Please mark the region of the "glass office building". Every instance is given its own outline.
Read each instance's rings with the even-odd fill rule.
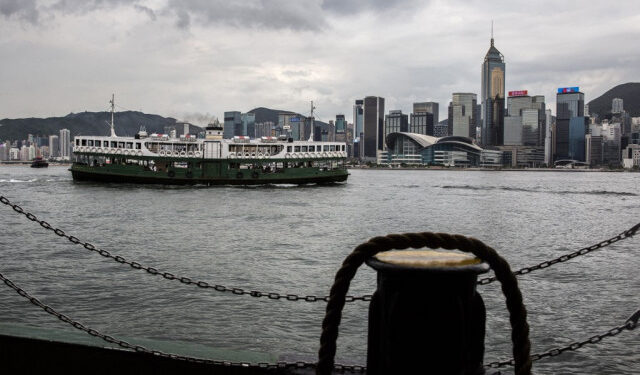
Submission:
[[[494,45],[494,40],[492,36],[490,48],[486,54],[482,68],[482,91],[481,95],[482,103],[482,117],[481,142],[483,146],[495,146],[503,144],[504,113],[505,97],[505,68],[504,57]]]

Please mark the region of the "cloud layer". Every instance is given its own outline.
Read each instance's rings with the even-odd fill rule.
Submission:
[[[104,110],[112,91],[122,107],[166,115],[198,117],[194,114],[222,117],[223,111],[247,111],[259,105],[305,112],[311,99],[316,104],[320,118],[326,121],[343,112],[350,119],[354,100],[371,94],[387,98],[387,108],[410,112],[413,101],[439,101],[443,118],[452,92],[480,92],[480,65],[489,46],[491,20],[494,19],[496,47],[504,54],[507,66],[506,90],[528,89],[530,93],[545,95],[554,112],[556,86],[581,86],[589,101],[619,83],[639,80],[637,67],[640,59],[640,19],[635,1],[602,2],[556,1],[540,0],[533,8],[530,2],[462,0],[444,1],[291,0],[207,1],[148,0],[38,1],[0,0],[0,57],[1,61],[0,118],[57,115],[85,110]]]

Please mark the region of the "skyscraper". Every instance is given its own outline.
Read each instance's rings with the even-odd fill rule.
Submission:
[[[382,151],[384,147],[384,103],[385,99],[381,97],[371,96],[364,97],[363,114],[363,139],[361,139],[363,152],[360,158],[365,160],[376,161],[378,151]]]
[[[224,123],[223,138],[230,139],[236,136],[248,136],[252,138],[255,137],[255,113],[242,113],[238,111],[229,111],[224,113]]]
[[[403,114],[401,110],[391,110],[388,115],[385,116],[384,131],[384,139],[386,140],[387,135],[391,133],[398,132],[409,132],[408,115]],[[386,150],[386,141],[382,147]]]
[[[71,147],[70,138],[70,131],[67,129],[61,129],[59,133],[60,134],[59,138],[60,150],[60,157],[64,160],[70,160],[70,151]]]
[[[342,114],[338,114],[337,116],[336,114],[335,127],[335,141],[340,142],[345,142],[347,141],[346,137],[346,133],[347,123],[345,117],[346,116]]]
[[[353,157],[360,158],[363,153],[362,146],[364,144],[362,141],[364,133],[364,121],[363,114],[364,110],[363,108],[364,104],[364,100],[356,100],[353,108],[354,112],[353,117],[354,132],[353,137],[353,141],[354,145],[353,150]]]
[[[435,124],[439,122],[439,103],[433,102],[417,102],[413,104],[413,113],[415,114],[424,112],[429,113],[433,115],[433,123]]]
[[[241,112],[237,111],[228,111],[224,113],[224,121],[223,138],[230,139],[234,137],[236,130],[236,128],[242,124]]]
[[[60,148],[59,143],[59,137],[56,135],[50,135],[49,137],[49,141],[50,157],[53,158],[58,157],[59,155]]]
[[[544,161],[547,166],[550,166],[551,161],[553,160],[552,145],[552,134],[553,118],[551,110],[548,108],[545,112],[545,132],[544,147],[545,157]]]
[[[614,98],[612,101],[612,111],[610,111],[614,114],[618,114],[622,112],[623,112],[623,99],[619,98]]]
[[[427,112],[419,112],[415,113],[412,113],[410,117],[409,132],[414,133],[434,136],[435,131],[434,128],[434,114]]]
[[[586,127],[584,117],[584,94],[579,91],[579,87],[558,88],[557,99],[556,119],[555,148],[554,161],[564,159],[574,159],[574,157],[583,157],[580,159],[575,159],[584,161],[584,137],[586,133]],[[581,147],[582,153],[578,152]],[[579,143],[582,142],[582,147]]]
[[[493,30],[492,32],[491,43],[482,65],[482,91],[481,95],[482,103],[482,114],[481,143],[485,146],[495,146],[503,144],[504,112],[505,88],[505,68],[504,57],[494,45]]]
[[[504,145],[544,146],[545,132],[546,130],[545,97],[540,95],[534,96],[529,96],[527,90],[522,90],[518,91],[510,91],[507,100],[507,115],[504,120]],[[513,138],[518,134],[522,135],[520,139]]]
[[[448,135],[467,137],[475,137],[476,119],[477,95],[472,93],[453,93],[451,102],[448,109]]]

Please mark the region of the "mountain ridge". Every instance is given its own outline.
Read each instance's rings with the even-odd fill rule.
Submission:
[[[600,96],[592,100],[588,103],[590,113],[596,114],[602,118],[610,114],[612,109],[612,100],[615,98],[619,98],[623,99],[623,109],[629,113],[631,117],[640,117],[640,82],[628,82],[616,86],[610,89]]]

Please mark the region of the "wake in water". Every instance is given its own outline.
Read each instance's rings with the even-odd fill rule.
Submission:
[[[15,179],[0,179],[0,183],[26,183],[35,182],[38,180],[36,179],[23,180]]]
[[[602,190],[584,191],[577,191],[563,190],[557,191],[537,189],[521,188],[502,186],[483,186],[461,185],[444,185],[439,188],[446,189],[477,190],[487,191],[496,190],[509,191],[556,194],[572,194],[595,195],[606,195],[629,196],[638,196],[638,194],[629,192],[622,192]]]

